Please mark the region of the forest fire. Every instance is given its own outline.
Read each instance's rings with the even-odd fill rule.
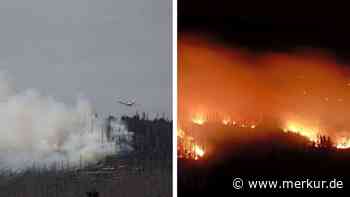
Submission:
[[[317,147],[324,136],[330,139],[334,148],[339,149],[350,149],[350,118],[348,108],[350,104],[350,66],[338,61],[336,56],[325,51],[316,49],[310,49],[294,50],[286,52],[276,52],[250,51],[246,49],[229,46],[211,39],[185,34],[179,41],[179,72],[178,76],[179,98],[179,115],[182,124],[189,120],[193,124],[201,126],[193,129],[206,140],[217,139],[225,141],[230,135],[230,126],[233,132],[242,130],[242,135],[255,130],[264,132],[263,125],[273,125],[277,131],[297,134],[304,137],[313,145]],[[225,127],[223,132],[210,131],[205,127],[211,127],[217,123]],[[194,155],[195,145],[194,140],[184,140],[191,143],[186,149]],[[210,142],[205,141],[206,145],[212,146]]]
[[[205,151],[203,147],[196,143],[195,139],[191,136],[187,135],[185,131],[181,129],[178,129],[177,134],[178,143],[177,145],[178,153],[178,157],[181,158],[197,160],[205,156]]]
[[[254,188],[247,188],[246,179],[251,179],[261,183],[263,179],[279,182],[287,179],[294,183],[301,179],[343,179],[345,183],[350,175],[348,169],[350,161],[350,64],[348,32],[343,28],[345,23],[336,19],[327,19],[332,25],[325,25],[326,18],[313,17],[308,19],[292,17],[288,18],[240,16],[236,17],[222,17],[222,9],[215,13],[210,9],[194,13],[194,15],[202,14],[208,18],[191,19],[193,9],[199,6],[193,5],[179,22],[184,25],[179,29],[177,43],[177,123],[191,136],[195,139],[195,144],[204,144],[205,156],[197,159],[181,159],[184,153],[179,151],[178,160],[178,193],[184,196],[196,194],[201,195],[217,195],[219,190],[232,194],[232,185],[228,185],[234,179],[234,190],[236,190],[236,176],[242,178],[238,191],[250,193]],[[275,187],[263,187],[266,192],[284,192],[286,188],[274,190]],[[288,191],[300,193],[301,189],[294,188]],[[262,192],[262,186],[252,192]],[[230,5],[225,16],[232,11]],[[302,192],[308,192],[310,188],[304,188]]]

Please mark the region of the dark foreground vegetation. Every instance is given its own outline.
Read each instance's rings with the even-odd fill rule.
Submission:
[[[132,117],[122,117],[122,119],[127,125],[129,130],[134,132],[133,151],[119,155],[110,156],[99,163],[82,168],[69,168],[64,165],[51,166],[47,168],[38,168],[34,167],[25,171],[19,172],[12,172],[4,170],[0,171],[0,197],[113,197],[117,196],[134,197],[164,197],[172,195],[172,122],[163,118],[150,120],[143,116],[136,115]]]
[[[297,134],[291,133],[286,133],[279,129],[268,127],[258,127],[254,130],[247,128],[230,128],[212,125],[206,125],[196,128],[196,125],[191,129],[200,131],[204,133],[216,133],[211,138],[212,148],[208,147],[208,153],[205,158],[196,161],[192,160],[178,159],[178,178],[179,196],[201,195],[216,194],[227,192],[233,193],[241,191],[258,192],[274,192],[279,190],[260,189],[260,190],[248,189],[246,184],[240,191],[233,188],[232,183],[234,178],[238,177],[244,180],[306,180],[307,178],[315,180],[342,180],[344,184],[344,189],[334,189],[318,190],[323,191],[340,192],[346,190],[350,190],[350,173],[349,169],[350,163],[350,149],[336,149],[329,138],[320,135],[320,143],[317,147],[305,138]],[[309,191],[318,191],[315,189],[305,189]]]

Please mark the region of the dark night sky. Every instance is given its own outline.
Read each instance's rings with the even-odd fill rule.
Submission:
[[[335,54],[343,60],[350,61],[350,31],[347,19],[343,17],[327,16],[320,17],[316,16],[303,17],[298,15],[294,16],[238,16],[234,15],[235,9],[233,3],[225,3],[215,7],[205,1],[199,5],[192,2],[194,1],[185,1],[179,0],[178,13],[178,28],[181,36],[183,32],[193,32],[208,33],[218,39],[229,45],[237,45],[251,49],[282,51],[303,47],[312,48],[319,48],[328,50]]]

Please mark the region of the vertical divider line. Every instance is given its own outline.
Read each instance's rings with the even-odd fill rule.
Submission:
[[[172,72],[173,76],[172,77],[172,88],[173,95],[172,99],[173,113],[173,145],[173,160],[172,164],[173,172],[173,187],[172,189],[173,193],[173,197],[177,197],[177,144],[177,93],[177,61],[177,10],[177,0],[172,0]]]

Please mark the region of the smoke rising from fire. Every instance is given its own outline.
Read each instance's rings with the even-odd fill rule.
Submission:
[[[93,112],[92,108],[87,100],[82,98],[78,99],[75,106],[70,106],[60,102],[51,97],[44,96],[35,90],[28,90],[21,92],[15,91],[7,75],[1,72],[0,77],[0,169],[22,169],[33,166],[49,166],[53,164],[69,163],[70,166],[78,165],[82,162],[86,163],[93,162],[106,155],[115,153],[118,151],[115,146],[115,142],[102,141],[101,132],[103,128],[102,121],[93,116]],[[122,124],[119,128],[128,133],[128,132]]]
[[[317,49],[302,49],[285,52],[258,52],[245,49],[224,46],[204,37],[195,37],[191,35],[181,35],[178,48],[179,60],[178,77],[179,121],[180,125],[191,120],[197,113],[206,114],[206,119],[218,117],[222,119],[228,117],[234,121],[269,122],[277,124],[282,128],[287,128],[296,125],[302,125],[303,129],[310,128],[310,132],[327,135],[338,141],[350,139],[350,114],[348,108],[350,104],[350,67],[339,63],[335,57],[325,51]]]

